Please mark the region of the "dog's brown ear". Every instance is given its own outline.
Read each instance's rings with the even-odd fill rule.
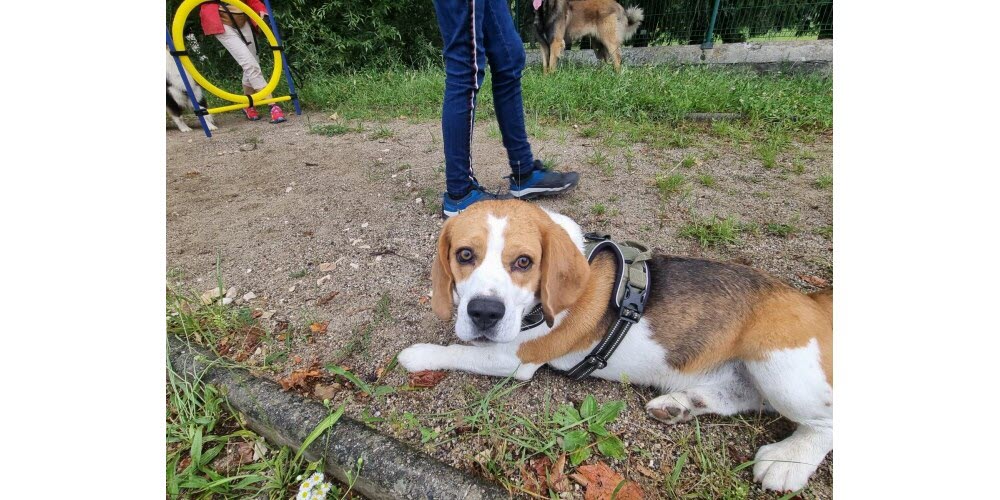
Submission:
[[[431,274],[432,282],[432,294],[431,303],[433,312],[444,321],[451,318],[453,305],[452,292],[454,281],[450,266],[450,227],[451,219],[444,224],[438,240],[437,251],[433,261]]]
[[[541,261],[541,291],[540,295],[544,316],[547,323],[551,328],[555,316],[575,303],[583,292],[589,279],[590,269],[586,259],[562,227],[553,222],[543,229],[543,253]]]

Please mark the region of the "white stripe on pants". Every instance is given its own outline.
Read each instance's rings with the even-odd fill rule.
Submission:
[[[263,89],[268,82],[264,79],[256,51],[256,43],[252,32],[251,23],[247,22],[240,30],[250,45],[245,44],[234,27],[227,25],[223,25],[225,30],[224,34],[217,34],[216,37],[233,57],[243,70],[242,85],[251,87],[256,91]]]

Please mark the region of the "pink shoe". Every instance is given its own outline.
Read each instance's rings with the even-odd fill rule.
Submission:
[[[249,107],[244,109],[245,114],[248,120],[252,121],[256,121],[260,120],[260,116],[254,107]]]
[[[286,121],[286,119],[280,106],[275,104],[271,106],[270,111],[271,118],[270,123],[274,124],[279,123]]]

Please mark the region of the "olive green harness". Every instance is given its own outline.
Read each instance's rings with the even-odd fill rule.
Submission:
[[[619,313],[618,318],[594,349],[582,361],[566,372],[568,376],[578,380],[586,377],[596,370],[605,368],[610,357],[620,345],[630,328],[641,320],[651,284],[648,262],[651,257],[651,253],[646,246],[632,241],[617,242],[612,240],[609,235],[596,233],[585,233],[584,254],[590,263],[600,253],[606,251],[611,252],[616,261],[616,278],[611,296],[611,304]],[[522,319],[522,331],[539,326],[544,320],[540,304]]]

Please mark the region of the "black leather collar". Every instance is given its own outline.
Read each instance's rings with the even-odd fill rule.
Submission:
[[[538,304],[525,315],[522,319],[522,323],[520,331],[525,331],[537,327],[545,321],[544,315],[541,304]]]

